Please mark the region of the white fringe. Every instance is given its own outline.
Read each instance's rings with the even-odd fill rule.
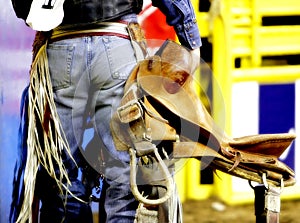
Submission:
[[[70,149],[65,136],[62,130],[59,118],[55,106],[49,72],[46,44],[41,47],[32,64],[30,76],[29,97],[28,113],[29,119],[27,144],[28,148],[26,166],[24,176],[24,183],[25,187],[24,194],[24,199],[19,216],[16,222],[19,223],[32,223],[32,202],[33,202],[37,171],[41,165],[46,169],[49,174],[56,182],[61,192],[64,187],[66,192],[72,194],[68,189],[68,187],[71,183],[69,180],[67,171],[62,161],[61,154],[62,150],[66,150],[71,157]],[[45,113],[50,111],[50,123],[44,123]],[[41,129],[37,129],[37,123],[40,123],[43,128],[48,128],[48,131],[44,130],[38,133]],[[58,165],[59,176],[56,176],[53,162]],[[41,141],[39,135],[43,135],[43,141]],[[62,179],[66,180],[67,184],[63,184]]]

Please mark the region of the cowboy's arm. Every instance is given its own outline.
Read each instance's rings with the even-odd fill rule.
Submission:
[[[166,16],[166,20],[168,25],[173,26],[178,38],[179,42],[184,46],[192,50],[201,47],[201,40],[199,31],[193,7],[190,1],[191,0],[152,0],[152,5],[160,9],[161,12]]]

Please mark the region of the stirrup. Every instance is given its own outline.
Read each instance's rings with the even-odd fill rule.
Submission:
[[[149,199],[143,196],[138,189],[136,181],[136,173],[137,175],[136,166],[137,164],[136,159],[137,159],[135,150],[132,148],[129,149],[130,159],[130,183],[132,192],[136,199],[140,202],[147,205],[158,205],[163,203],[168,200],[171,196],[174,190],[174,184],[173,179],[167,168],[166,164],[163,161],[156,147],[154,145],[153,147],[153,152],[155,156],[155,157],[158,161],[159,166],[162,170],[163,176],[166,181],[166,192],[164,196],[160,198],[156,199]]]

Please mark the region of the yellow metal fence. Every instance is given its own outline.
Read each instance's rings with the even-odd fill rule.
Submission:
[[[212,0],[209,12],[197,12],[197,18],[202,38],[210,38],[212,46],[213,100],[213,116],[216,122],[223,126],[225,131],[230,135],[232,130],[232,88],[235,83],[241,82],[254,81],[260,84],[289,83],[293,83],[300,78],[300,61],[291,64],[287,59],[291,56],[300,55],[300,0]],[[199,176],[200,165],[198,161],[190,160],[182,171],[180,183],[184,189],[181,193],[184,199],[204,199],[210,196],[216,196],[228,203],[233,204],[247,202],[254,198],[247,195],[235,194],[232,190],[232,176],[220,172],[213,185],[199,185]],[[286,197],[300,197],[300,192],[299,186]],[[201,0],[191,0],[196,10],[197,10]]]

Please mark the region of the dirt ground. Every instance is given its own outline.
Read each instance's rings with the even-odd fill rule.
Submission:
[[[256,223],[256,219],[254,211],[254,205],[252,204],[232,206],[225,205],[217,200],[211,199],[201,201],[195,200],[188,200],[183,203],[183,223]],[[281,201],[280,219],[279,223],[300,223],[300,200],[293,200],[289,201]],[[98,217],[96,214],[94,217],[94,222],[97,223],[98,221]]]
[[[235,206],[228,206],[216,200],[208,199],[209,200],[199,201],[190,200],[183,203],[183,222],[186,223],[256,223],[256,218],[254,212],[254,204]],[[300,200],[294,200],[290,201],[281,201],[280,219],[280,223],[300,223]]]

